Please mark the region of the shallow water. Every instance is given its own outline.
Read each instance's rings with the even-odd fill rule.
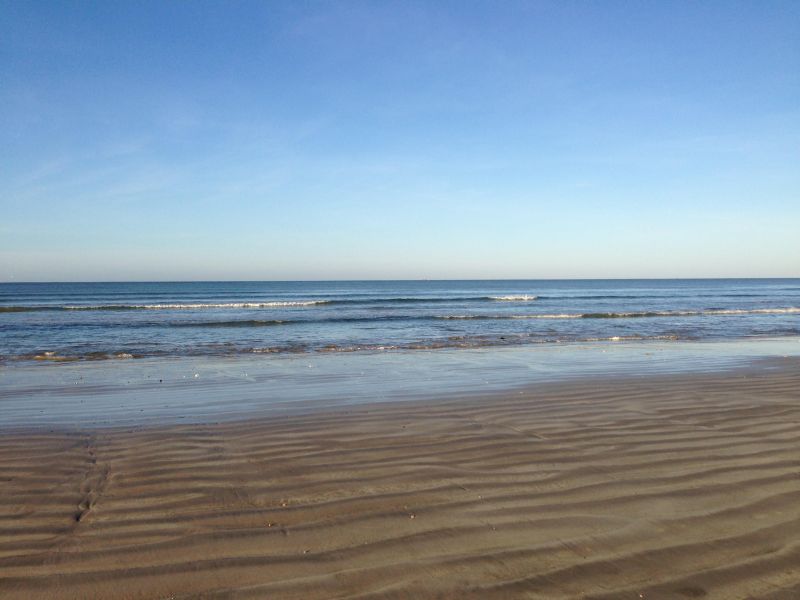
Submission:
[[[670,373],[710,372],[738,368],[762,359],[800,359],[800,337],[727,341],[681,342],[573,343],[495,348],[423,351],[362,352],[330,354],[212,357],[208,356],[118,361],[95,361],[40,364],[20,363],[0,369],[0,427],[73,427],[128,426],[229,420],[373,402],[491,394],[543,383],[598,376],[645,376]],[[771,368],[769,362],[761,362],[761,368]]]

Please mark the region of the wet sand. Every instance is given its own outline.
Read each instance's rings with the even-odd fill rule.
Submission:
[[[0,597],[7,599],[60,598],[647,598],[800,599],[800,365],[795,357],[776,367],[721,373],[597,379],[545,385],[492,397],[387,403],[222,424],[51,432],[7,432],[0,435]]]

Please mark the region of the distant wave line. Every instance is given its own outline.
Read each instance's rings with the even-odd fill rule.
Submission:
[[[285,301],[251,302],[207,303],[170,303],[148,304],[118,304],[96,305],[65,305],[11,306],[0,306],[0,312],[27,312],[50,311],[122,311],[145,310],[192,310],[212,308],[269,308],[303,306],[311,306],[321,304],[327,304],[331,302],[326,300],[310,300],[308,301]]]
[[[451,315],[435,317],[440,319],[455,320],[481,320],[532,319],[608,319],[669,317],[731,315],[766,314],[800,314],[800,308],[796,307],[786,308],[744,309],[718,309],[696,310],[608,312],[580,313],[537,314],[519,315]]]
[[[179,310],[220,309],[230,309],[243,308],[248,309],[313,306],[318,305],[359,305],[380,304],[435,303],[494,300],[499,301],[514,301],[527,302],[535,300],[537,296],[527,295],[514,296],[440,297],[394,297],[372,298],[264,301],[213,303],[161,303],[137,304],[68,305],[0,306],[0,312],[74,311]]]
[[[87,323],[77,322],[66,324],[77,327],[97,325],[107,327],[118,325],[125,327],[260,327],[268,326],[331,323],[363,323],[401,321],[446,321],[473,320],[478,321],[501,320],[561,320],[584,319],[628,319],[709,316],[764,315],[789,315],[800,314],[800,307],[788,307],[784,308],[734,309],[715,308],[702,310],[635,311],[617,312],[555,313],[511,314],[388,314],[373,316],[340,316],[300,319],[255,319],[163,321],[132,322],[123,324],[110,323]]]
[[[317,319],[251,320],[209,321],[194,321],[162,323],[149,323],[154,326],[163,325],[173,327],[247,327],[331,323],[361,323],[396,321],[484,320],[530,320],[606,319],[644,318],[697,316],[763,314],[800,314],[800,308],[795,307],[787,308],[759,309],[712,309],[700,311],[660,311],[638,312],[533,314],[517,315],[386,315],[372,317],[336,317]]]

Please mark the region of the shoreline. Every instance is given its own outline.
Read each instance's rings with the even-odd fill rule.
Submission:
[[[5,598],[143,598],[152,597],[261,598],[430,598],[795,598],[800,592],[800,364],[792,358],[730,371],[666,374],[542,383],[525,390],[470,397],[339,406],[307,413],[221,423],[3,434],[0,439],[0,594]]]
[[[614,385],[657,385],[680,378],[688,382],[722,378],[745,379],[791,374],[800,369],[800,356],[766,356],[741,360],[707,369],[664,371],[650,373],[634,372],[575,374],[562,378],[534,380],[499,389],[442,392],[354,403],[329,403],[312,400],[274,403],[265,408],[200,420],[169,419],[164,422],[146,421],[127,423],[72,425],[33,424],[16,426],[0,426],[0,436],[25,434],[44,435],[100,435],[121,432],[164,432],[185,427],[233,427],[246,424],[263,424],[276,421],[291,421],[295,419],[334,419],[339,416],[362,412],[373,413],[389,413],[440,407],[457,406],[471,407],[488,403],[511,401],[519,397],[532,398],[560,392],[564,388],[580,389]],[[105,389],[113,392],[119,389],[111,386]],[[98,390],[89,389],[89,396]],[[800,387],[797,396],[800,402]],[[63,391],[74,391],[65,387]]]
[[[568,344],[555,347],[526,347],[479,350],[472,349],[274,357],[156,360],[139,359],[115,362],[64,363],[0,368],[0,431],[25,427],[36,430],[67,426],[96,429],[119,425],[127,427],[157,424],[206,423],[239,420],[379,402],[432,401],[439,399],[494,395],[544,384],[610,377],[619,378],[675,373],[720,372],[766,361],[780,361],[800,356],[800,337],[729,341]]]

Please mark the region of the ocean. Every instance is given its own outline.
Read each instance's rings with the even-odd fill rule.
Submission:
[[[0,283],[0,361],[5,363],[116,360],[156,357],[179,357],[405,351],[592,342],[610,344],[644,341],[726,340],[800,336],[800,279],[695,279],[687,280],[344,281],[328,282],[159,282],[97,283]]]

